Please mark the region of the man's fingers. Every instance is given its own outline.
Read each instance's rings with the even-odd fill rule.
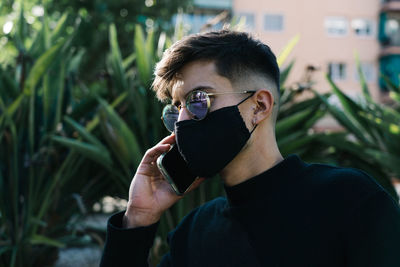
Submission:
[[[158,144],[174,144],[175,142],[175,135],[173,134],[170,135],[161,140]]]
[[[143,158],[142,163],[151,164],[149,163],[155,162],[155,161],[160,155],[169,151],[171,146],[170,144],[160,144],[148,150]]]
[[[142,163],[146,163],[148,164],[153,162],[162,154],[168,151],[171,147],[171,145],[175,143],[175,135],[173,134],[169,136],[168,136],[163,139],[156,145],[152,148],[146,151],[146,153],[142,161]]]

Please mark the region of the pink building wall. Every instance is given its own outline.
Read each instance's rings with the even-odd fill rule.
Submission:
[[[379,17],[380,0],[296,0],[232,0],[233,13],[237,15],[249,14],[254,16],[254,27],[246,28],[270,46],[275,53],[279,54],[291,38],[300,33],[300,40],[286,63],[295,58],[295,65],[286,85],[293,84],[301,80],[304,75],[306,65],[311,65],[321,68],[314,74],[313,78],[317,83],[315,88],[322,92],[330,90],[329,85],[324,75],[328,72],[328,65],[332,62],[346,63],[346,78],[342,80],[336,80],[337,84],[350,95],[355,96],[361,92],[361,89],[356,74],[355,52],[357,51],[361,61],[369,65],[372,76],[368,84],[373,95],[378,99],[380,95],[378,87],[378,77],[379,73],[378,58],[380,50],[377,38]],[[325,22],[328,17],[337,17],[344,18],[347,23],[347,33],[343,36],[332,36],[327,33]],[[351,26],[352,21],[359,18],[368,20],[372,22],[372,36],[357,36]],[[283,29],[279,31],[267,31],[264,26],[264,19],[267,14],[283,15]]]

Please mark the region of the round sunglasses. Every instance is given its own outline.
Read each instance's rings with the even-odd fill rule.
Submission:
[[[184,107],[188,110],[191,115],[193,120],[200,120],[204,119],[209,112],[210,106],[210,96],[213,96],[229,94],[253,94],[257,91],[228,92],[208,93],[200,90],[196,90],[189,93],[186,98],[184,106],[183,105],[176,106],[172,104],[166,105],[163,110],[161,119],[162,119],[164,124],[168,131],[173,132],[175,127],[175,124],[178,119],[180,108]],[[239,104],[243,102],[243,101],[247,99],[242,100]]]

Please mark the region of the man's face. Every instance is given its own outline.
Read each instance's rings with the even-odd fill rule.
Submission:
[[[176,105],[184,105],[185,103],[186,97],[191,91],[200,90],[210,93],[233,92],[235,91],[230,80],[225,77],[221,76],[217,73],[215,64],[211,61],[195,61],[184,66],[178,75],[179,80],[172,89],[171,95],[173,96],[172,103]],[[225,95],[214,96],[216,97],[210,96],[211,105],[210,108],[210,112],[214,111],[223,107],[235,105],[243,99],[243,95],[229,94],[223,94]],[[191,119],[191,116],[185,107],[180,112],[178,120],[179,121]],[[239,106],[241,110],[241,112],[244,107]]]

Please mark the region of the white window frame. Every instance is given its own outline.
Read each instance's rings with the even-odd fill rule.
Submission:
[[[263,19],[263,30],[267,32],[283,32],[285,28],[285,17],[283,14],[279,13],[266,13],[268,14],[264,14]],[[275,29],[273,28],[268,29],[267,26],[267,18],[270,17],[281,18],[281,28],[277,29],[276,27]]]
[[[351,20],[351,29],[354,35],[361,38],[374,38],[376,34],[376,25],[374,20],[366,18],[356,18]],[[356,25],[359,20],[361,23],[364,22],[367,24],[369,24],[370,29],[370,33],[368,34],[365,32],[357,33],[356,30]]]
[[[248,30],[255,30],[256,28],[256,14],[251,12],[241,12],[235,15],[240,19],[243,17],[246,19],[245,24],[245,28]],[[251,20],[248,19],[252,17],[252,21]],[[251,21],[251,23],[249,23],[250,21]]]
[[[330,17],[326,17],[324,21],[324,25],[325,31],[328,36],[335,37],[343,37],[348,35],[349,29],[349,23],[347,19],[348,18],[336,16],[328,16]],[[342,33],[338,32],[341,31],[337,28],[338,29],[334,29],[335,25],[337,26],[342,23],[343,24],[343,28],[344,32]],[[336,30],[337,32],[333,31]]]
[[[328,65],[328,73],[332,80],[335,81],[346,81],[348,77],[348,64],[345,62],[329,62]],[[341,65],[344,66],[344,71],[341,71]]]

